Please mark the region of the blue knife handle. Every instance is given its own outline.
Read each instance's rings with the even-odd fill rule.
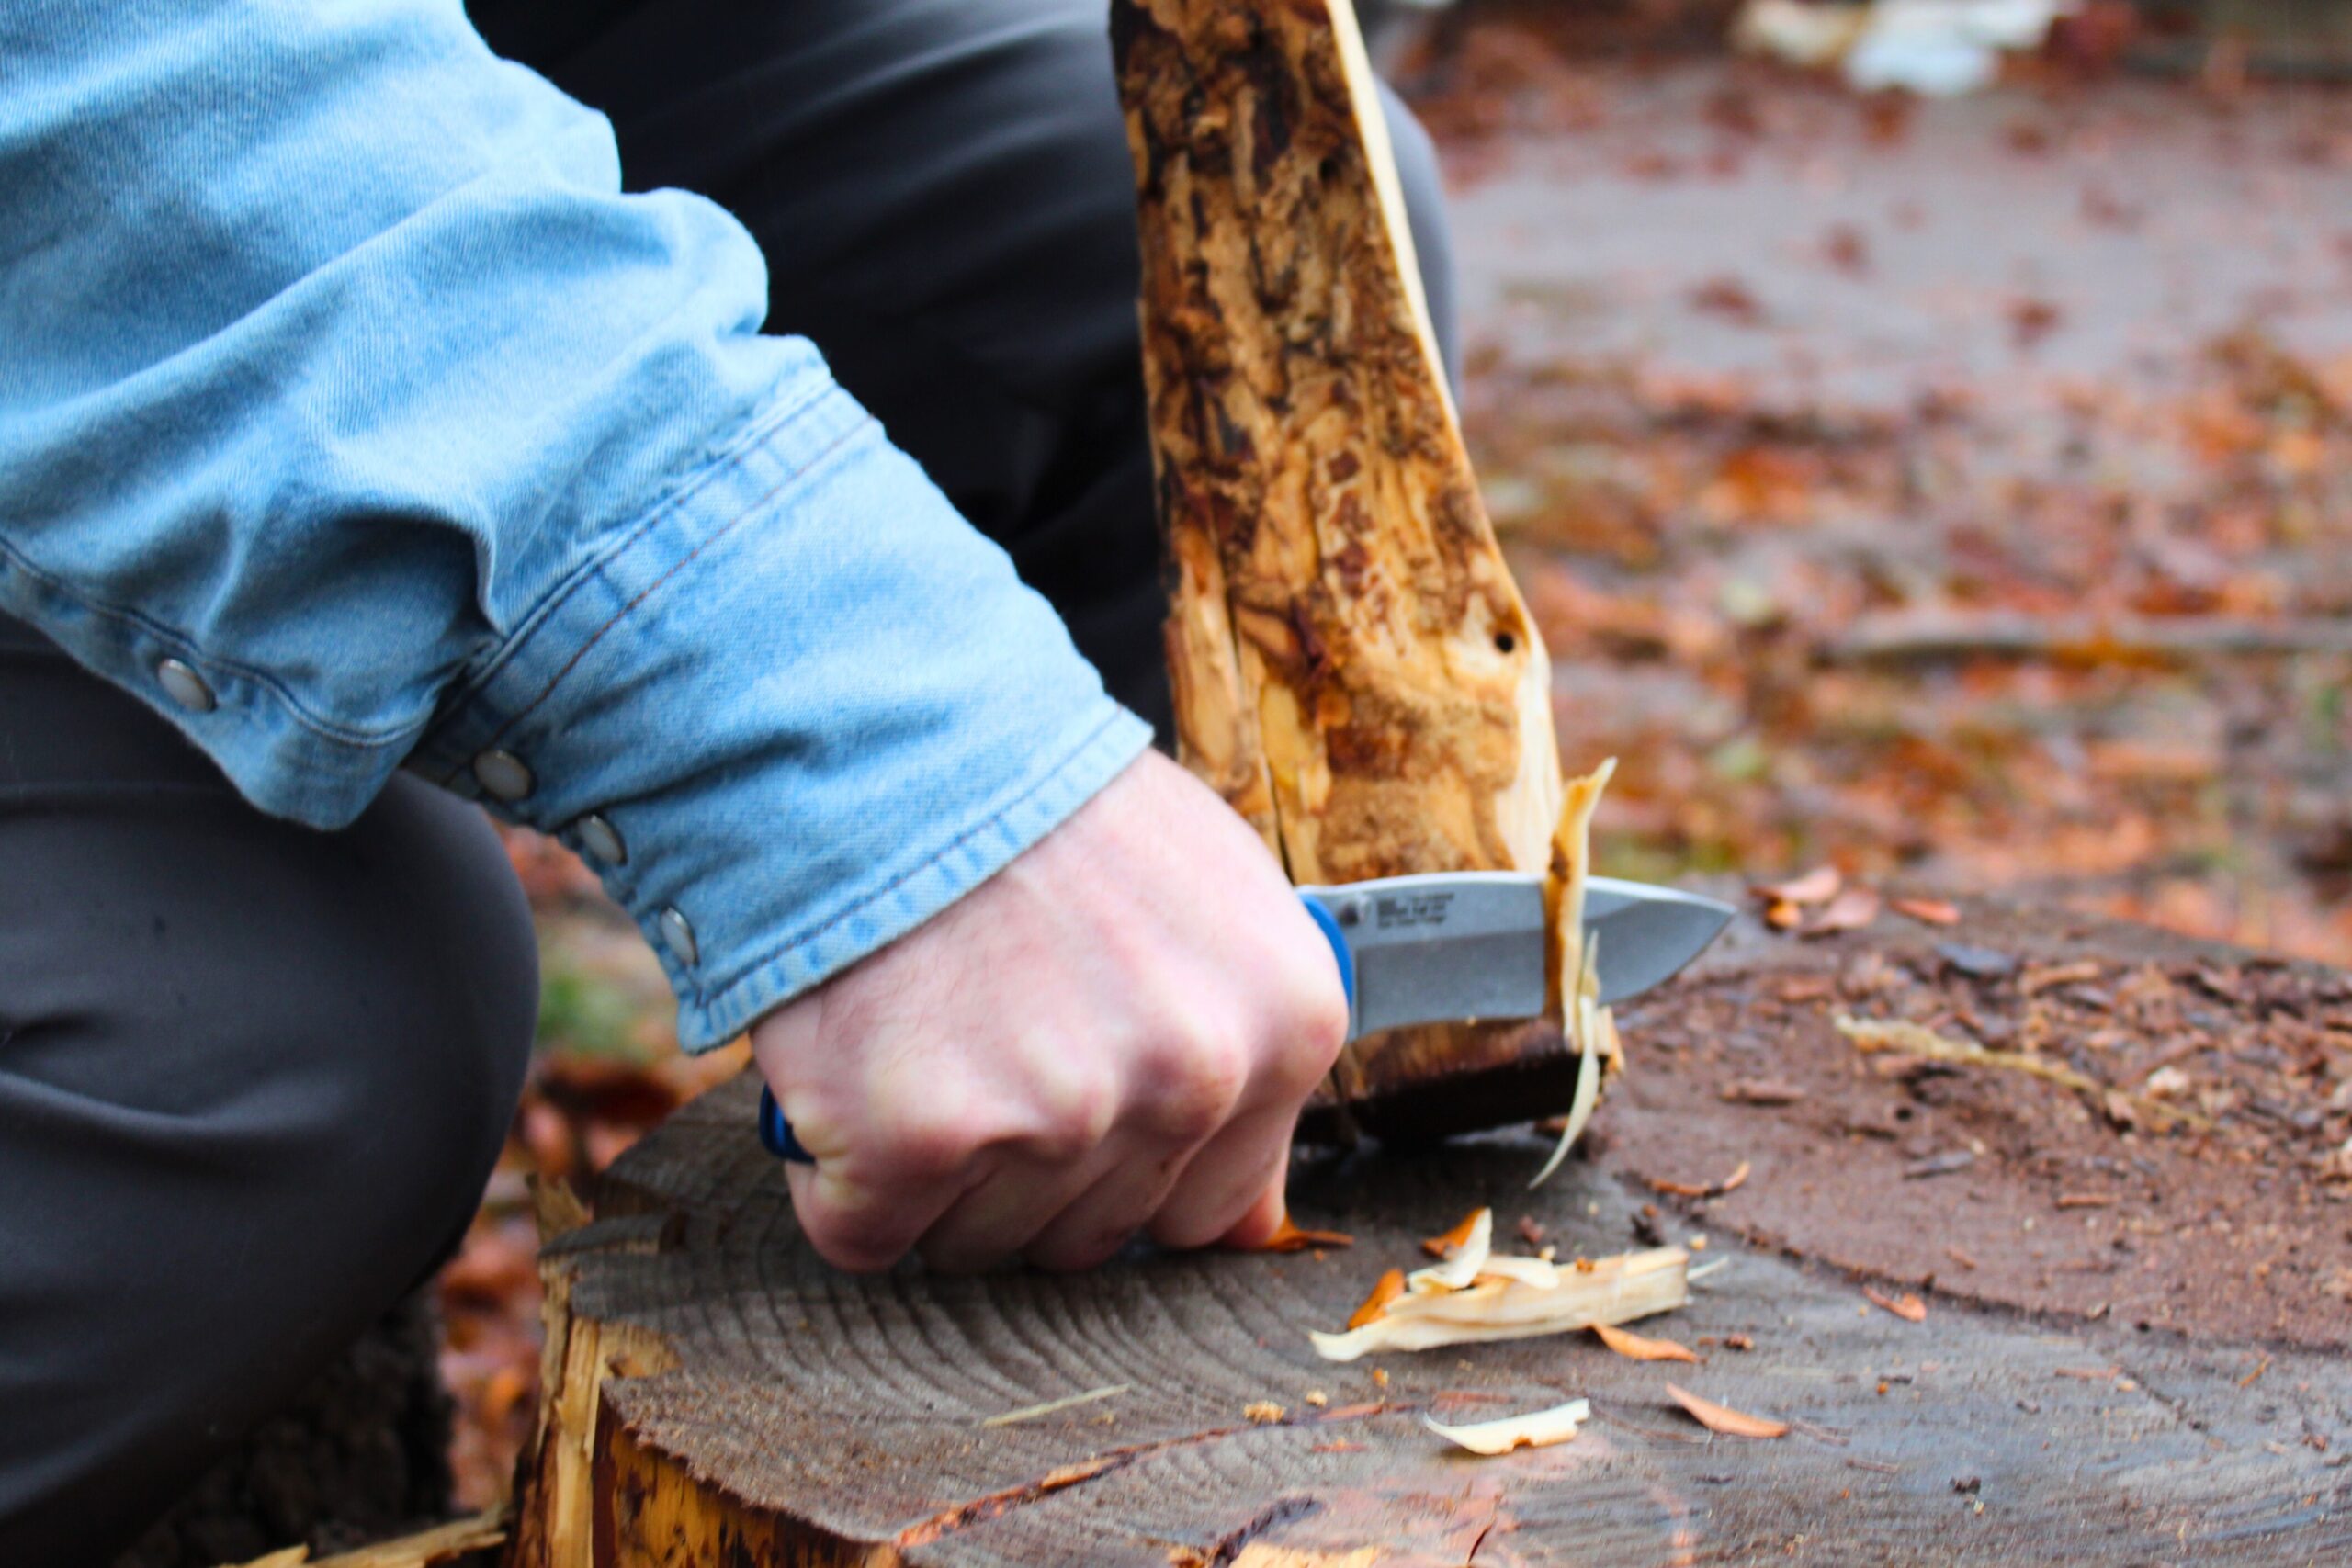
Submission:
[[[762,1143],[771,1155],[791,1163],[814,1164],[814,1159],[798,1141],[770,1089],[763,1085],[759,1104],[759,1130]],[[1328,942],[1334,956],[1352,1021],[1356,987],[1355,963],[1339,921],[1333,914],[1316,899],[1301,895],[1301,904]]]

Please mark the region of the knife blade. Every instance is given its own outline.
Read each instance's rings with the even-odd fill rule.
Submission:
[[[1336,886],[1303,886],[1297,891],[1330,941],[1351,990],[1351,1037],[1418,1023],[1525,1018],[1541,1013],[1546,1003],[1546,938],[1542,879],[1513,873],[1457,873],[1396,877]],[[1612,878],[1592,877],[1587,880],[1583,926],[1588,941],[1597,940],[1600,1002],[1607,1004],[1638,994],[1671,976],[1702,952],[1734,915],[1731,907],[1698,894]]]
[[[1378,1031],[1419,1023],[1530,1018],[1544,1010],[1547,937],[1541,877],[1506,873],[1452,873],[1394,877],[1338,886],[1298,887],[1303,905],[1329,942],[1350,999],[1350,1040]],[[1679,971],[1709,945],[1736,912],[1725,903],[1682,890],[1593,875],[1587,880],[1582,926],[1588,941],[1595,940],[1601,1003],[1612,1003],[1648,989]],[[809,1162],[771,1092],[763,1088],[759,1126],[764,1145],[781,1159]]]

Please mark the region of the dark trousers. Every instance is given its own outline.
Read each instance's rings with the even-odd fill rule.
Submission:
[[[103,1564],[240,1432],[281,1403],[445,1253],[469,1216],[511,1115],[532,1032],[537,965],[526,910],[493,837],[473,809],[401,779],[349,830],[322,835],[260,817],[166,726],[15,623],[0,623],[0,1564]],[[1132,182],[1099,0],[481,0],[476,18],[492,43],[614,118],[631,185],[693,187],[728,204],[759,236],[772,269],[772,329],[814,338],[845,384],[1056,604],[1122,700],[1162,722],[1161,601],[1137,359]],[[1451,350],[1451,288],[1429,143],[1394,103],[1389,107],[1432,307]]]

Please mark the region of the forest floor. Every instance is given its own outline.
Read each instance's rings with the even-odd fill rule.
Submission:
[[[1622,759],[1600,822],[1600,869],[1643,878],[1730,873],[1760,881],[1833,863],[1851,880],[2020,896],[2342,964],[2352,963],[2352,95],[2323,88],[2043,77],[1951,104],[1884,101],[1721,57],[1599,55],[1538,25],[1491,16],[1411,67],[1413,96],[1447,159],[1469,351],[1464,415],[1486,492],[1555,660],[1562,747],[1571,765]],[[469,1504],[502,1490],[536,1393],[537,1290],[523,1173],[598,1168],[681,1100],[741,1066],[741,1047],[692,1063],[675,1054],[660,974],[576,862],[522,835],[511,845],[542,916],[547,986],[542,1053],[511,1148],[465,1251],[444,1276],[445,1371],[462,1404],[457,1467]]]

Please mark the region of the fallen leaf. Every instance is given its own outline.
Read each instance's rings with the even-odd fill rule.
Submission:
[[[2029,996],[2060,986],[2099,979],[2105,974],[2104,966],[2097,961],[2086,960],[2075,963],[2052,965],[2031,965],[2025,970],[2019,980],[2019,992]]]
[[[1387,1304],[1405,1293],[1406,1287],[1404,1271],[1400,1269],[1391,1268],[1379,1280],[1364,1301],[1348,1319],[1346,1326],[1349,1330],[1359,1328],[1379,1317]]]
[[[1638,1361],[1678,1361],[1697,1363],[1699,1359],[1693,1351],[1673,1340],[1644,1337],[1608,1324],[1595,1323],[1592,1326],[1594,1332],[1608,1348],[1618,1355]]]
[[[1808,938],[1818,938],[1862,929],[1873,922],[1881,912],[1883,901],[1878,894],[1867,888],[1849,888],[1837,896],[1800,934]]]
[[[1665,1384],[1668,1393],[1701,1425],[1721,1435],[1757,1438],[1777,1438],[1785,1435],[1789,1428],[1786,1423],[1737,1411],[1693,1394],[1672,1382]]]
[[[1768,902],[1798,905],[1826,903],[1836,897],[1843,886],[1842,874],[1833,865],[1823,865],[1798,877],[1778,884],[1758,886],[1751,888],[1752,895]]]
[[[1647,1182],[1653,1190],[1665,1194],[1689,1198],[1709,1198],[1726,1194],[1744,1185],[1750,1173],[1750,1163],[1743,1159],[1732,1173],[1718,1182],[1700,1185],[1653,1178]]]
[[[1724,1083],[1719,1089],[1720,1098],[1726,1102],[1769,1107],[1791,1104],[1806,1098],[1806,1091],[1799,1087],[1781,1080],[1760,1079],[1740,1079]]]
[[[1889,907],[1897,913],[1924,924],[1945,927],[1956,925],[1962,917],[1957,907],[1947,901],[1932,899],[1898,897],[1889,900]]]
[[[2055,1200],[2055,1207],[2061,1210],[2111,1207],[2119,1201],[2115,1196],[2109,1194],[2089,1193],[2063,1194]]]
[[[1302,1229],[1285,1215],[1275,1233],[1254,1250],[1272,1253],[1295,1253],[1317,1247],[1345,1247],[1352,1245],[1352,1235],[1336,1232]]]
[[[1871,1303],[1905,1320],[1915,1324],[1925,1321],[1928,1310],[1926,1304],[1917,1295],[1908,1292],[1898,1298],[1891,1298],[1865,1284],[1861,1292]]]

